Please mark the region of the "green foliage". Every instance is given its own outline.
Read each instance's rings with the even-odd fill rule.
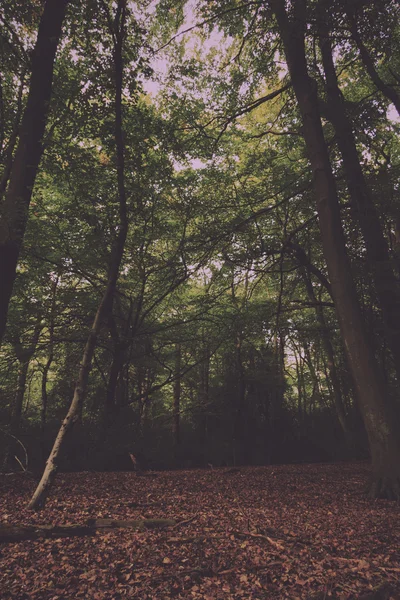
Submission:
[[[313,444],[327,458],[337,457],[338,436],[332,388],[316,305],[322,306],[325,323],[341,376],[341,391],[349,419],[354,412],[354,400],[330,293],[316,218],[312,184],[299,115],[272,17],[266,3],[232,1],[199,3],[193,18],[204,24],[160,49],[165,71],[156,96],[146,93],[146,85],[155,81],[153,49],[166,43],[184,25],[189,11],[184,1],[159,1],[154,9],[148,1],[129,6],[124,59],[123,122],[129,231],[113,311],[103,326],[95,354],[81,426],[64,467],[116,466],[113,456],[130,450],[139,451],[161,467],[176,462],[173,428],[175,381],[180,380],[180,465],[250,463],[311,458]],[[20,262],[6,340],[0,353],[1,416],[11,416],[18,372],[14,339],[26,346],[38,319],[43,327],[29,366],[29,383],[23,415],[23,435],[38,464],[43,460],[38,446],[49,447],[70,400],[83,347],[106,280],[111,247],[118,231],[118,197],[115,152],[115,112],[113,91],[112,28],[107,12],[113,4],[94,0],[71,5],[55,68],[54,88],[40,174],[36,182],[23,254]],[[366,178],[391,243],[391,259],[399,265],[399,151],[398,124],[387,118],[388,100],[376,93],[347,31],[339,0],[332,7],[336,69]],[[0,20],[17,27],[18,40],[7,26],[0,35],[1,72],[1,167],[5,173],[12,135],[19,122],[25,98],[29,64],[27,60],[38,21],[39,3],[5,3],[1,6]],[[351,210],[332,124],[323,113],[324,129],[339,190],[345,234],[364,314],[389,382],[395,381],[374,290],[366,266],[364,244]],[[387,2],[388,14],[369,2],[360,14],[360,28],[382,76],[397,86],[399,29],[394,4]],[[326,96],[315,32],[315,1],[310,3],[307,51],[323,110]],[[41,421],[43,378],[48,357],[46,422]],[[310,301],[301,269],[311,278],[315,299]],[[176,345],[181,348],[181,371],[175,373]],[[280,88],[284,90],[268,100],[261,100]]]

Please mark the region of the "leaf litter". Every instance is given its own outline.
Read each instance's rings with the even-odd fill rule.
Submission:
[[[143,519],[162,518],[175,520],[177,524],[167,529],[138,531],[130,529],[99,531],[94,536],[32,540],[0,545],[0,599],[37,600],[79,598],[92,600],[133,598],[159,600],[172,598],[216,600],[224,599],[354,600],[400,600],[400,506],[395,502],[370,500],[363,494],[369,467],[362,463],[347,464],[288,465],[159,472],[156,477],[137,477],[135,473],[61,473],[44,510],[36,513],[25,508],[36,483],[22,476],[1,476],[0,520],[2,524],[41,525],[85,524],[88,519]]]

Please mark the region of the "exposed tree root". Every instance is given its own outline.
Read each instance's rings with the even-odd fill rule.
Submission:
[[[1,524],[0,527],[0,543],[15,542],[34,539],[45,538],[72,537],[76,536],[80,537],[93,535],[99,530],[109,529],[126,528],[143,531],[147,529],[158,529],[175,526],[176,522],[170,519],[154,519],[132,520],[98,519],[89,519],[85,524],[81,525],[77,524],[53,526],[48,525],[18,526]]]

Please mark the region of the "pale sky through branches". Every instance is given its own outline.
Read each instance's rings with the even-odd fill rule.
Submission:
[[[156,51],[153,59],[150,64],[154,70],[154,78],[144,81],[143,86],[146,92],[155,97],[161,88],[160,80],[167,75],[170,64],[169,59],[169,54],[175,39],[179,42],[183,39],[185,40],[186,52],[188,56],[195,50],[205,56],[209,52],[211,48],[221,45],[225,39],[225,44],[229,43],[228,39],[223,32],[216,28],[212,32],[206,40],[201,39],[197,32],[202,31],[201,18],[197,15],[195,8],[197,3],[193,0],[189,0],[184,9],[184,21],[174,36],[170,44],[158,52]],[[148,17],[150,19],[154,13],[157,3],[156,1],[149,6],[150,11]],[[200,26],[186,33],[185,32],[189,29],[196,26],[197,22]]]

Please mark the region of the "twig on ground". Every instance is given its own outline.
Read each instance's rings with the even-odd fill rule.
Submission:
[[[193,521],[199,514],[200,513],[196,513],[196,514],[189,518],[189,519],[178,522],[177,524],[172,527],[172,529],[176,529],[178,527],[182,525],[185,525]]]
[[[271,537],[260,534],[245,532],[237,531],[233,533],[239,537],[249,537],[253,538],[262,539],[266,541],[278,550],[284,550],[284,546],[278,541],[274,541]]]
[[[14,454],[14,458],[18,463],[20,465],[23,472],[26,472],[27,469],[25,468],[19,458],[15,455]]]

